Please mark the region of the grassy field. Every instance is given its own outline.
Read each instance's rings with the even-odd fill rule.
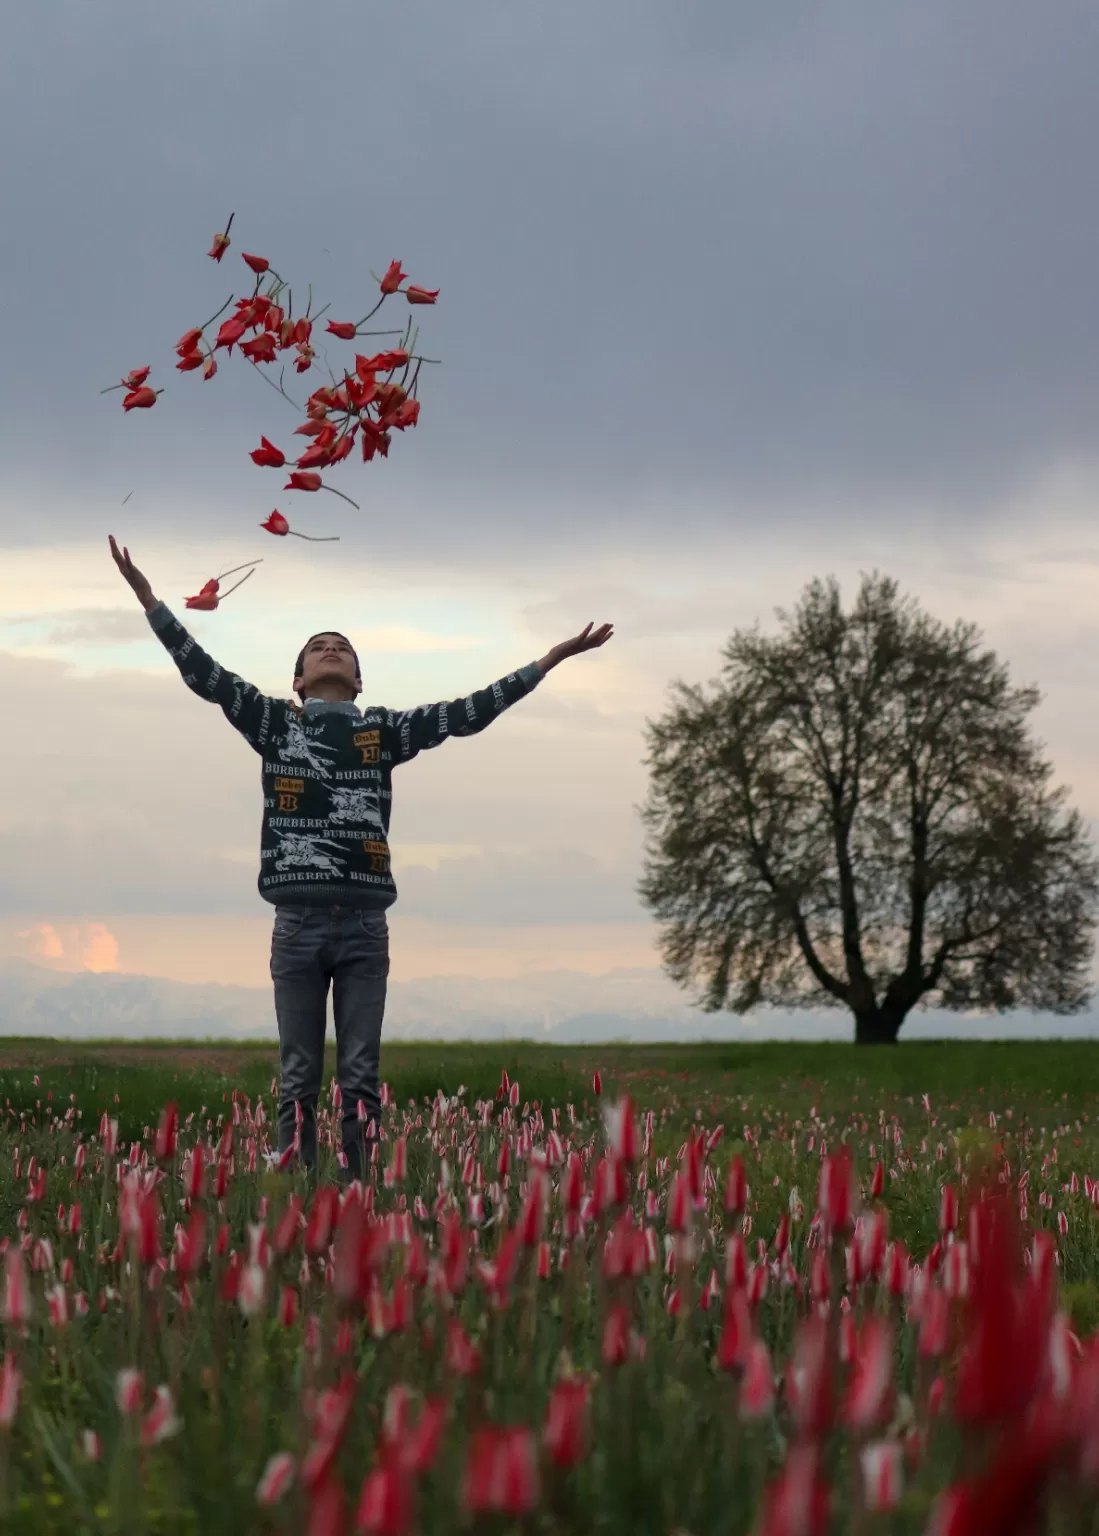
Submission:
[[[522,1083],[525,1096],[549,1104],[590,1101],[592,1074],[600,1070],[608,1096],[627,1090],[645,1107],[666,1110],[671,1124],[682,1129],[701,1113],[732,1126],[747,1112],[805,1114],[812,1108],[845,1115],[858,1109],[923,1118],[922,1095],[929,1094],[943,1123],[959,1125],[986,1120],[989,1110],[1008,1109],[1032,1120],[1066,1115],[1068,1105],[1084,1124],[1083,1138],[1099,1137],[1099,1042],[976,1042],[952,1041],[854,1049],[842,1043],[559,1047],[528,1043],[383,1045],[382,1071],[400,1104],[467,1087],[469,1099],[494,1095],[503,1070]],[[104,1042],[86,1045],[66,1041],[0,1037],[0,1097],[25,1106],[48,1093],[77,1093],[84,1110],[107,1108],[118,1094],[117,1111],[124,1136],[138,1134],[172,1098],[184,1114],[217,1103],[235,1088],[253,1097],[268,1092],[279,1062],[276,1045]],[[328,1071],[335,1071],[335,1051],[328,1050]]]
[[[1099,1182],[1099,1043],[693,1046],[387,1045],[382,1059],[391,1096],[366,1184],[338,1193],[338,1117],[329,1088],[322,1108],[319,1182],[269,1166],[278,1054],[272,1047],[7,1040],[0,1043],[0,1239],[4,1252],[0,1379],[0,1528],[29,1532],[368,1532],[412,1536],[437,1530],[818,1536],[842,1532],[1099,1535]]]

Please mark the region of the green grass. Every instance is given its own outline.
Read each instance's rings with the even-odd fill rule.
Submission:
[[[1010,1109],[1041,1124],[1052,1115],[1094,1118],[1099,1102],[1099,1042],[933,1042],[856,1049],[841,1043],[626,1045],[565,1047],[510,1041],[484,1044],[383,1044],[382,1071],[399,1103],[467,1086],[469,1099],[494,1094],[503,1069],[520,1082],[524,1099],[561,1105],[592,1098],[592,1074],[599,1069],[608,1096],[627,1089],[644,1106],[667,1110],[671,1125],[687,1126],[698,1111],[737,1126],[742,1104],[780,1108],[786,1114],[849,1113],[862,1102],[872,1113],[922,1114],[922,1094],[929,1094],[936,1114],[954,1124]],[[265,1044],[146,1042],[95,1042],[10,1038],[0,1043],[0,1097],[19,1107],[75,1093],[86,1117],[112,1107],[117,1093],[123,1133],[130,1135],[153,1123],[166,1099],[174,1099],[183,1114],[219,1104],[234,1088],[251,1096],[266,1092],[278,1070],[277,1047]],[[335,1051],[328,1050],[328,1073],[335,1071]]]

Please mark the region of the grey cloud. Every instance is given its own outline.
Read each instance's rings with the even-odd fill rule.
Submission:
[[[632,642],[669,636],[724,635],[737,625],[738,618],[728,590],[717,586],[699,586],[689,593],[668,597],[642,592],[627,586],[602,586],[594,582],[570,587],[551,598],[524,607],[521,615],[532,629],[551,631],[574,624],[578,613],[605,612],[613,616],[617,638]]]
[[[46,644],[59,646],[78,643],[109,644],[140,641],[148,639],[149,627],[143,613],[128,609],[110,610],[71,610],[58,614],[25,618],[19,621],[24,624],[51,624],[46,636]]]
[[[24,916],[29,921],[156,914],[169,917],[183,914],[238,915],[268,910],[257,893],[258,847],[254,866],[226,860],[207,850],[195,850],[181,830],[174,838],[160,830],[135,832],[133,823],[117,815],[112,826],[52,830],[40,823],[27,828],[0,830],[0,866],[6,871],[0,887],[0,916]]]
[[[261,909],[255,886],[258,853],[259,795],[258,759],[216,711],[189,696],[178,681],[122,672],[77,678],[63,663],[0,654],[0,685],[10,720],[20,722],[6,761],[6,793],[0,808],[0,912],[33,918],[199,912],[246,912]]]
[[[435,868],[396,866],[402,915],[444,922],[481,924],[502,927],[542,924],[611,924],[648,920],[630,888],[635,876],[630,867],[606,867],[584,849],[566,845],[521,854],[490,848],[477,856],[445,859]]]
[[[769,512],[790,523],[847,502],[846,520],[872,521],[901,491],[929,517],[989,514],[1003,496],[1058,455],[1091,451],[1099,335],[1078,318],[1090,310],[1099,213],[1088,195],[1099,111],[1093,76],[1099,17],[1083,0],[1042,8],[1011,0],[889,8],[864,0],[828,9],[638,0],[518,8],[491,0],[384,12],[337,0],[307,29],[289,3],[171,8],[105,0],[93,10],[68,0],[46,30],[31,6],[8,18],[0,74],[0,131],[23,147],[0,171],[6,218],[0,253],[16,303],[6,316],[3,407],[33,468],[19,492],[64,506],[64,490],[79,478],[84,504],[144,487],[128,511],[154,520],[167,495],[191,490],[195,531],[218,528],[218,498],[268,511],[269,492],[245,451],[291,413],[240,366],[207,385],[173,373],[170,343],[238,286],[239,248],[268,252],[345,312],[370,291],[369,269],[400,253],[410,273],[443,289],[439,310],[424,312],[424,344],[445,363],[424,381],[422,423],[392,458],[340,479],[390,526],[378,535],[439,560],[544,546],[562,535],[664,541],[708,535]],[[95,393],[123,369],[150,361],[168,393],[138,421]],[[6,542],[43,541],[85,525],[76,505],[45,520],[11,514]],[[240,241],[221,270],[204,259],[207,240],[235,207]],[[67,406],[63,433],[43,409],[63,360]],[[554,527],[517,509],[557,502]]]

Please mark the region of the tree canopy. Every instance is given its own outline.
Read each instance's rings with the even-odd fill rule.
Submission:
[[[724,647],[722,675],[708,689],[676,681],[667,713],[647,726],[650,791],[641,815],[649,833],[639,894],[661,923],[664,966],[677,983],[695,988],[703,1010],[745,1013],[761,1005],[847,1007],[858,1043],[892,1042],[915,1006],[1001,1012],[1022,1007],[1068,1015],[1086,1006],[1099,869],[1083,820],[1066,802],[1028,722],[1041,697],[1034,688],[1013,686],[1008,672],[971,624],[945,625],[923,612],[890,578],[866,575],[849,612],[834,579],[809,583],[792,614],[780,610],[778,634],[737,630]]]

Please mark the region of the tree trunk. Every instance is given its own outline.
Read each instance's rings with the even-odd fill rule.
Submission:
[[[855,1045],[896,1045],[903,1016],[899,1016],[894,1012],[876,1008],[870,1011],[855,1013]]]

